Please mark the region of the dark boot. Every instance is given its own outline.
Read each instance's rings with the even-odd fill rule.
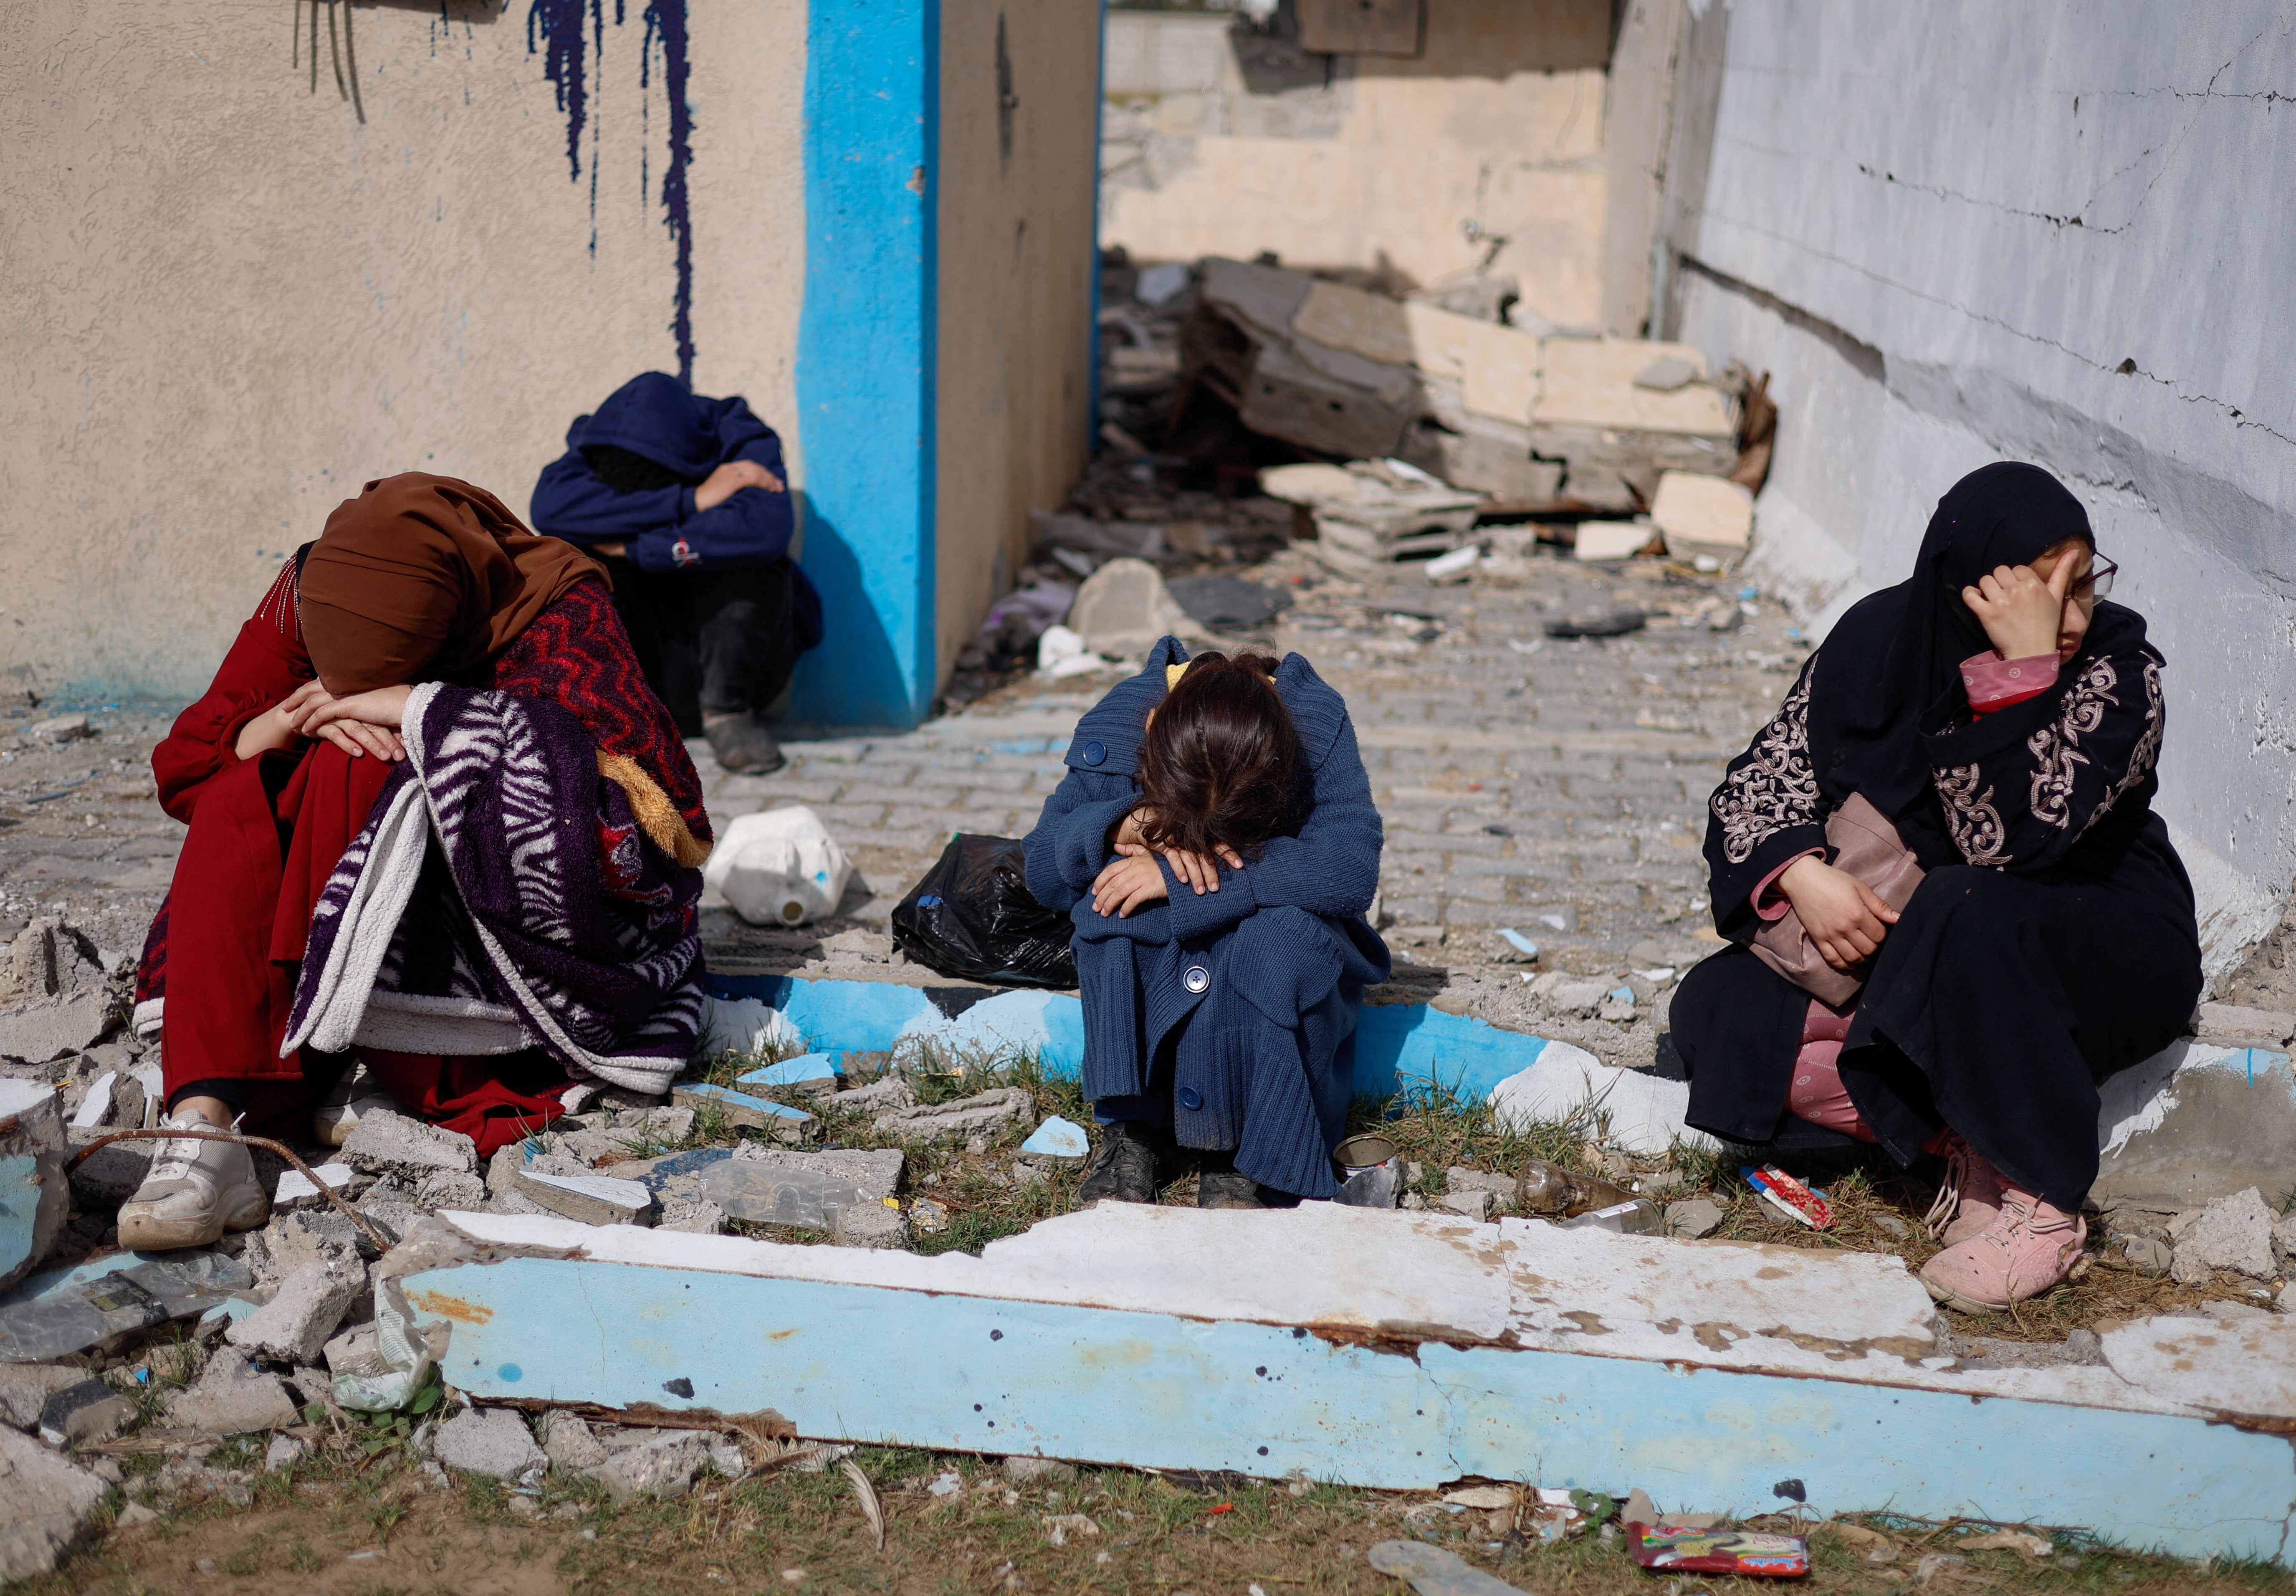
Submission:
[[[786,760],[775,739],[757,719],[753,713],[704,717],[704,733],[722,769],[734,773],[765,773],[780,768]]]
[[[1266,1207],[1257,1183],[1234,1167],[1233,1153],[1218,1152],[1203,1154],[1200,1166],[1197,1207],[1208,1209],[1255,1209]]]
[[[1092,1149],[1075,1197],[1079,1207],[1102,1199],[1144,1203],[1154,1201],[1158,1159],[1169,1138],[1143,1121],[1122,1120],[1103,1126],[1100,1142]]]

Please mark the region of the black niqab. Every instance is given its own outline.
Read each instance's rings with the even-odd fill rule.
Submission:
[[[1998,566],[2028,565],[2068,538],[2095,544],[2089,521],[2080,502],[2049,472],[2030,464],[1998,461],[1963,478],[1938,502],[1908,580],[1866,598],[1846,614],[1829,635],[1813,676],[1808,735],[1821,789],[1833,806],[1857,792],[1897,821],[1901,833],[1927,863],[1957,856],[1945,829],[1920,734],[1966,704],[1959,665],[1992,646],[1982,626],[1960,593]],[[2095,623],[2082,652],[2101,639]]]

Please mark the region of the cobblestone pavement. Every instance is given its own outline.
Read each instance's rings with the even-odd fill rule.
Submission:
[[[1782,694],[1802,656],[1785,614],[1764,602],[1733,631],[1714,630],[1712,618],[1737,614],[1731,579],[1688,577],[1653,560],[1596,568],[1541,551],[1511,581],[1432,586],[1410,566],[1369,584],[1338,579],[1296,547],[1246,574],[1292,586],[1299,600],[1261,645],[1304,653],[1349,700],[1387,828],[1381,923],[1398,956],[1398,979],[1374,997],[1424,999],[1506,1026],[1576,1040],[1617,1063],[1650,1060],[1669,984],[1634,972],[1684,967],[1714,948],[1702,910],[1702,805],[1722,766]],[[721,905],[707,910],[706,937],[714,965],[923,980],[926,972],[886,962],[885,917],[955,830],[1021,836],[1062,775],[1061,758],[1075,721],[1113,678],[1086,676],[1051,684],[1022,675],[910,734],[789,738],[789,765],[768,776],[726,774],[694,743],[715,820],[794,801],[812,805],[857,862],[840,919],[795,932],[746,927]],[[23,733],[60,707],[11,707],[0,721],[0,936],[56,904],[113,952],[133,954],[170,873],[183,829],[158,812],[147,758],[171,707],[130,703],[91,710],[95,734],[55,745]],[[1554,1009],[1539,975],[1616,978],[1636,990],[1636,1018],[1616,1023]],[[1644,630],[1610,639],[1546,639],[1541,622],[1617,609],[1652,612]],[[1504,926],[1539,945],[1540,959],[1528,964],[1496,933]]]

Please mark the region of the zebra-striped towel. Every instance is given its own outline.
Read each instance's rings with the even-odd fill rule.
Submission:
[[[359,1044],[401,1052],[470,1057],[540,1047],[577,1077],[594,1076],[644,1093],[665,1092],[695,1046],[702,1007],[698,870],[679,867],[648,841],[621,785],[601,775],[594,745],[570,714],[550,702],[505,693],[426,683],[410,695],[400,732],[407,752],[359,836],[341,857],[315,912],[282,1057],[304,1045],[332,1052]]]

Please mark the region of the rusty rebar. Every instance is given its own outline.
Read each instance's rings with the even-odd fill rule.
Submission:
[[[277,1140],[219,1130],[165,1129],[119,1131],[97,1138],[74,1154],[65,1164],[67,1175],[96,1150],[113,1142],[132,1140],[211,1140],[267,1150],[281,1156],[304,1174],[327,1200],[340,1211],[381,1252],[387,1252],[394,1245],[376,1225],[337,1196],[332,1188],[297,1154]]]

